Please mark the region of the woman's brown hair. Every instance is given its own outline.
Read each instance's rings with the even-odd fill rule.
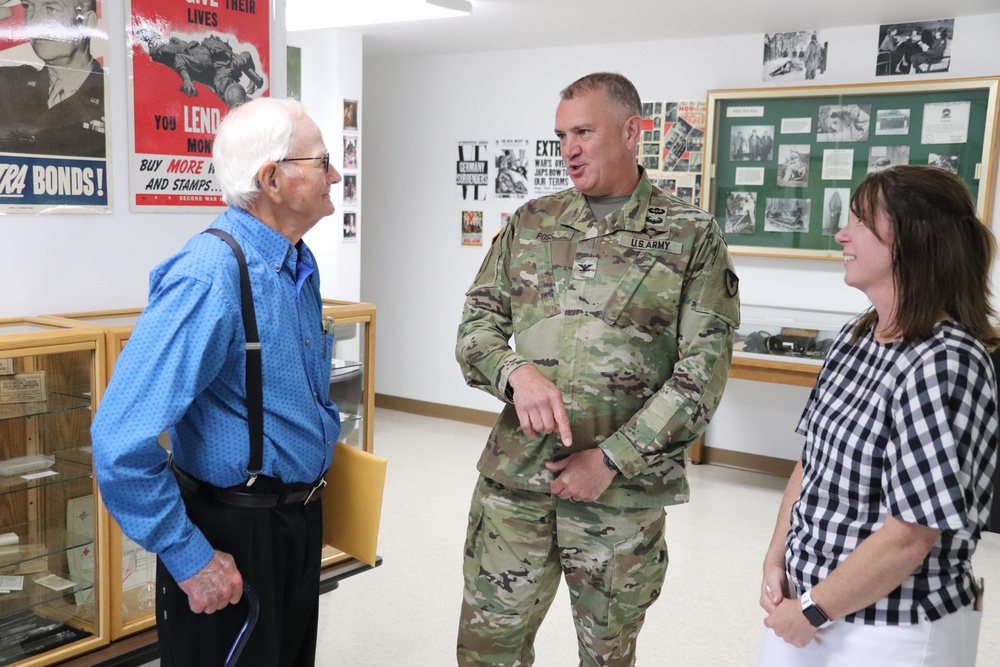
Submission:
[[[890,327],[887,332],[907,342],[928,338],[934,325],[944,316],[955,320],[990,349],[999,346],[1000,338],[990,319],[995,313],[990,304],[991,291],[989,277],[995,251],[995,239],[990,229],[979,220],[969,189],[958,176],[937,167],[914,165],[898,165],[868,175],[859,185],[851,200],[851,212],[878,237],[875,220],[878,211],[885,211],[892,229],[892,262],[898,302],[894,322],[882,324]],[[874,329],[879,315],[871,308],[856,323],[853,340]]]

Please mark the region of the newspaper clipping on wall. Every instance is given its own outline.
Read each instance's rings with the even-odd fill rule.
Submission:
[[[47,2],[44,7],[29,11],[36,3],[0,3],[0,14],[0,214],[23,213],[109,213],[111,199],[108,163],[110,132],[106,124],[108,79],[105,64],[108,48],[108,25],[104,0],[80,0],[76,2]]]
[[[561,153],[559,140],[536,140],[533,179],[535,197],[555,193],[572,187]]]
[[[695,205],[700,206],[704,138],[707,113],[707,104],[703,101],[643,102],[642,127],[637,158],[652,182],[665,191]]]
[[[211,159],[212,146],[216,130],[230,109],[247,101],[270,94],[270,4],[264,0],[245,1],[241,0],[130,0],[129,52],[130,178],[130,206],[133,211],[194,210],[223,206]]]

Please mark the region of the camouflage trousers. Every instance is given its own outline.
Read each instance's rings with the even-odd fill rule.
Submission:
[[[464,558],[465,589],[460,620],[457,656],[460,667],[528,667],[534,663],[534,637],[555,595],[562,573],[568,586],[582,667],[633,667],[636,641],[648,607],[658,598],[664,579],[668,560],[664,532],[664,508],[618,508],[562,500],[552,495],[508,488],[481,476],[473,494]]]

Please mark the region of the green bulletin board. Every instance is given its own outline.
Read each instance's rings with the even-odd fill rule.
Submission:
[[[998,78],[941,80],[928,82],[709,91],[704,175],[705,207],[716,216],[734,254],[827,259],[842,259],[839,245],[833,240],[837,230],[847,222],[850,198],[859,182],[872,170],[899,163],[930,164],[954,171],[968,184],[982,219],[988,223],[995,182],[994,143],[996,137]]]

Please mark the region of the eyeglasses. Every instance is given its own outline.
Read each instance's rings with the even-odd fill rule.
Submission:
[[[323,169],[324,172],[328,172],[330,163],[330,155],[328,152],[322,156],[311,157],[285,158],[277,161],[280,162],[288,162],[312,160],[321,160]]]

